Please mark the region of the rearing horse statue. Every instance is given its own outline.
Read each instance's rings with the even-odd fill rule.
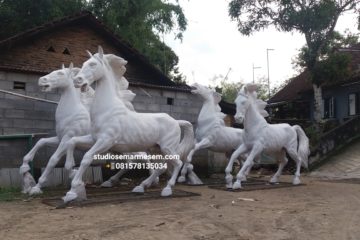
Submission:
[[[180,160],[185,158],[194,145],[194,137],[193,128],[190,122],[174,119],[167,114],[163,113],[139,113],[131,111],[124,105],[123,101],[116,96],[115,85],[116,79],[122,78],[122,73],[117,71],[128,63],[122,58],[114,55],[108,58],[104,58],[103,48],[99,47],[98,54],[94,55],[84,63],[80,71],[74,79],[74,83],[75,87],[83,88],[97,81],[97,88],[95,93],[95,97],[90,110],[92,130],[90,135],[84,136],[68,142],[68,146],[67,157],[73,154],[73,150],[77,144],[89,144],[93,145],[89,151],[85,153],[80,166],[73,179],[71,185],[71,189],[63,199],[66,202],[76,199],[80,200],[86,198],[85,188],[82,179],[85,170],[91,163],[95,154],[102,153],[109,150],[115,150],[123,152],[141,151],[146,150],[152,147],[158,146],[163,154],[180,156],[180,159],[174,158],[167,162],[173,166],[172,175],[166,186],[161,193],[162,196],[168,196],[172,194],[172,188],[175,184],[177,176],[182,166],[182,161]],[[149,187],[159,175],[163,173],[167,169],[155,169],[153,174],[139,185],[133,189],[133,192],[144,192],[144,187]],[[181,129],[184,129],[184,135],[181,140]]]

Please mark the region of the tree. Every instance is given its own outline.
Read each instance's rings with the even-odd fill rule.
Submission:
[[[318,82],[319,73],[318,70],[322,68],[321,61],[322,51],[329,46],[329,42],[334,36],[334,30],[340,15],[345,12],[350,11],[358,12],[359,0],[232,0],[229,4],[229,16],[238,23],[238,29],[242,34],[247,35],[265,28],[271,25],[275,26],[277,30],[286,32],[297,31],[304,35],[306,42],[306,58],[304,58],[304,64],[309,72],[313,86],[315,102],[314,118],[317,123],[321,120],[322,85],[326,82],[326,78]]]
[[[227,79],[223,79],[222,81],[221,79],[220,85],[216,86],[215,89],[218,92],[222,94],[222,99],[227,102],[232,103],[234,103],[235,100],[239,91],[243,85],[243,83],[241,82],[228,82]]]
[[[180,83],[185,81],[184,76],[180,74],[177,67],[178,63],[178,57],[173,50],[161,41],[161,36],[175,30],[175,38],[182,40],[182,33],[186,30],[187,22],[181,7],[178,3],[169,3],[165,0],[147,0],[145,1],[135,0],[37,0],[0,0],[0,40],[25,30],[62,17],[73,14],[82,10],[89,10],[109,27],[132,45],[140,52],[148,58],[150,62],[175,81]]]
[[[86,0],[15,0],[0,0],[0,40],[25,30],[42,24],[53,19],[62,17],[66,15],[70,15],[85,9],[86,5]]]
[[[161,41],[161,35],[176,30],[175,35],[176,39],[182,40],[182,33],[186,30],[187,22],[184,14],[179,4],[175,3],[170,3],[160,0],[148,0],[144,1],[134,0],[92,0],[90,3],[90,10],[103,21],[107,25],[117,33],[132,44],[138,50],[147,57],[150,61],[167,75],[180,82],[185,78],[177,71],[176,66],[178,63],[178,57],[172,50]]]

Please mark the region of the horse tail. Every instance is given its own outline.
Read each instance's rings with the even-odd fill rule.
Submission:
[[[309,144],[309,140],[302,128],[298,125],[294,125],[293,127],[297,134],[298,140],[298,155],[301,159],[301,160],[303,167],[308,168],[308,157],[310,153]]]
[[[193,127],[191,123],[187,121],[181,120],[177,120],[181,129],[183,132],[183,137],[180,143],[178,150],[178,154],[180,155],[180,159],[186,159],[186,158],[189,153],[195,146],[195,141]]]

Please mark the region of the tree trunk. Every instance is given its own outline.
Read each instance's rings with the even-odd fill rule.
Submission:
[[[314,96],[314,119],[316,124],[320,123],[321,120],[323,115],[322,98],[322,90],[321,85],[317,86],[316,84],[313,84]]]

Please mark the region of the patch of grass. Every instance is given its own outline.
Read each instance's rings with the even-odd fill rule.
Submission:
[[[21,195],[21,190],[20,188],[8,187],[2,188],[4,187],[0,187],[0,202],[5,201],[12,201],[21,198],[22,194]]]

